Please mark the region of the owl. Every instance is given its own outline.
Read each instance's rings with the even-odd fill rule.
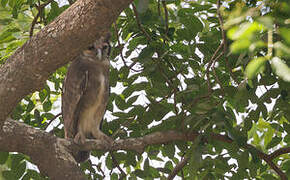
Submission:
[[[110,36],[108,34],[106,37],[102,37],[96,41],[79,55],[71,64],[68,69],[63,85],[62,102],[62,113],[64,124],[65,138],[73,139],[76,144],[84,144],[86,139],[96,139],[111,142],[113,140],[101,131],[101,126],[109,95],[109,68],[110,64],[109,59],[110,47],[109,40]],[[90,152],[84,151],[73,153],[74,158],[77,162],[81,162],[85,161],[89,158]]]

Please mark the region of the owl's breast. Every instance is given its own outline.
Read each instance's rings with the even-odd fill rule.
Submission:
[[[88,138],[93,131],[93,130],[97,128],[99,129],[100,127],[101,122],[104,115],[108,99],[109,90],[108,87],[108,78],[106,74],[104,73],[98,72],[100,73],[94,72],[95,73],[94,75],[89,73],[88,76],[88,87],[83,96],[84,108],[81,114],[80,113],[79,124],[81,129]]]

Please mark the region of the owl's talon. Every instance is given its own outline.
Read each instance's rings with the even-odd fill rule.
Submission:
[[[111,137],[107,136],[105,136],[104,139],[106,141],[110,144],[112,144],[114,141]]]
[[[74,139],[74,142],[77,144],[84,144],[85,142],[85,138],[86,140],[85,136],[80,133],[77,133]]]

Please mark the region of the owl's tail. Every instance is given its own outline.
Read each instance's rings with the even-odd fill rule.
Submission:
[[[90,151],[81,151],[77,152],[77,153],[73,155],[76,161],[76,162],[80,163],[85,161],[89,159],[90,153]]]

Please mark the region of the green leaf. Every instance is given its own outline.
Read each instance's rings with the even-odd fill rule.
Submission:
[[[263,179],[264,180],[279,180],[274,176],[272,175],[274,174],[264,174],[261,176]]]
[[[243,24],[239,27],[235,27],[229,30],[227,34],[229,38],[233,40],[244,39],[244,40],[249,39],[253,36],[255,32],[262,32],[260,31],[265,30],[265,28],[262,24],[255,22],[248,22]]]
[[[287,43],[288,44],[290,45],[290,38],[289,33],[290,35],[290,29],[288,28],[286,28],[282,27],[278,29],[280,34],[281,34],[281,35],[285,40]]]
[[[18,179],[13,171],[4,170],[6,171],[2,171],[2,175],[5,179],[10,180],[14,180]]]
[[[143,49],[139,55],[140,61],[143,62],[147,61],[147,60],[151,59],[155,51],[151,46],[147,46],[147,47]]]
[[[41,122],[42,120],[42,118],[41,118],[39,110],[35,109],[34,112],[34,117],[37,122]]]
[[[201,165],[202,167],[202,151],[203,147],[200,143],[200,141],[201,137],[199,135],[195,140],[190,149],[187,153],[186,156],[190,158],[189,163],[190,173],[188,173],[192,176],[195,176],[197,172],[197,170]]]
[[[118,180],[118,175],[116,173],[112,173],[114,174],[110,175],[110,179],[113,180]],[[102,177],[102,176],[101,175],[101,177]]]
[[[32,180],[30,179],[37,180],[41,180],[44,178],[41,178],[39,173],[37,171],[29,169],[27,169],[27,172],[22,179],[23,180]]]
[[[240,156],[239,161],[238,159],[239,165],[239,167],[243,168],[247,168],[249,164],[249,152],[248,151],[244,151]]]
[[[253,148],[250,148],[249,151],[252,157],[252,162],[254,163],[258,163],[260,160],[258,156],[258,152],[257,149]]]
[[[26,112],[31,112],[35,106],[33,102],[31,101],[30,100],[26,108]]]
[[[8,0],[1,0],[1,5],[4,9],[6,7]]]
[[[244,123],[244,130],[249,131],[252,127],[253,124],[251,119],[247,119]]]
[[[159,171],[155,168],[151,167],[149,167],[149,177],[152,177],[154,179],[160,177]]]
[[[290,56],[290,47],[286,46],[286,45],[279,41],[275,43],[274,44],[274,49],[275,49],[277,53],[276,53],[278,57],[285,57],[289,58]]]
[[[127,104],[131,105],[136,102],[136,101],[139,96],[140,95],[138,95],[130,97],[127,101]]]
[[[46,89],[43,89],[43,90],[39,92],[40,101],[43,102],[46,98],[48,95],[48,93]]]
[[[43,110],[46,112],[50,111],[52,107],[52,105],[51,101],[48,100],[44,102],[43,105]]]
[[[138,169],[134,171],[134,174],[136,174],[136,176],[141,177],[139,178],[145,179],[145,178],[147,175],[145,172],[139,169]]]
[[[268,16],[269,17],[265,16],[261,16],[263,17],[259,17],[257,20],[258,22],[262,24],[268,29],[273,29],[273,22],[272,18]]]
[[[251,44],[251,42],[247,39],[242,39],[240,40],[235,41],[231,44],[230,48],[233,53],[239,53],[244,52],[248,49]]]
[[[290,82],[290,69],[280,58],[276,57],[274,57],[271,61],[271,63],[272,67],[277,75],[285,81]]]
[[[16,120],[23,118],[22,117],[22,115],[21,115],[24,111],[23,106],[22,106],[19,104],[18,103],[13,111],[12,118]]]
[[[290,134],[290,124],[289,123],[285,123],[284,121],[283,126],[285,131],[289,134]]]
[[[54,114],[50,113],[44,113],[40,116],[44,117],[48,120],[50,120],[54,118],[56,116]]]
[[[13,170],[15,174],[15,175],[19,180],[25,172],[26,168],[26,162],[24,161],[20,163],[17,167],[17,168]]]
[[[0,151],[0,164],[4,164],[7,160],[9,156],[9,152],[6,152]]]
[[[136,8],[138,12],[138,13],[142,13],[146,12],[146,11],[148,8],[149,4],[149,0],[139,0],[137,6],[137,8]]]
[[[260,57],[256,58],[251,61],[250,62],[247,66],[245,71],[246,75],[249,79],[253,79],[263,68],[267,60],[265,57]]]
[[[113,168],[113,164],[112,161],[111,156],[107,156],[106,161],[105,162],[108,169],[112,169]]]
[[[162,151],[163,155],[169,157],[169,158],[173,158],[175,153],[175,146],[171,144],[166,145],[164,146]]]
[[[12,155],[11,156],[12,161],[11,164],[11,169],[13,170],[17,169],[19,165],[24,159],[24,155],[20,154],[14,154]]]
[[[150,167],[149,163],[149,159],[147,158],[146,157],[144,164],[144,172],[149,173],[149,169]]]
[[[276,137],[273,137],[271,141],[270,140],[269,145],[268,143],[266,149],[269,149],[274,147],[280,143],[282,139],[283,138],[279,137],[275,136]]]

